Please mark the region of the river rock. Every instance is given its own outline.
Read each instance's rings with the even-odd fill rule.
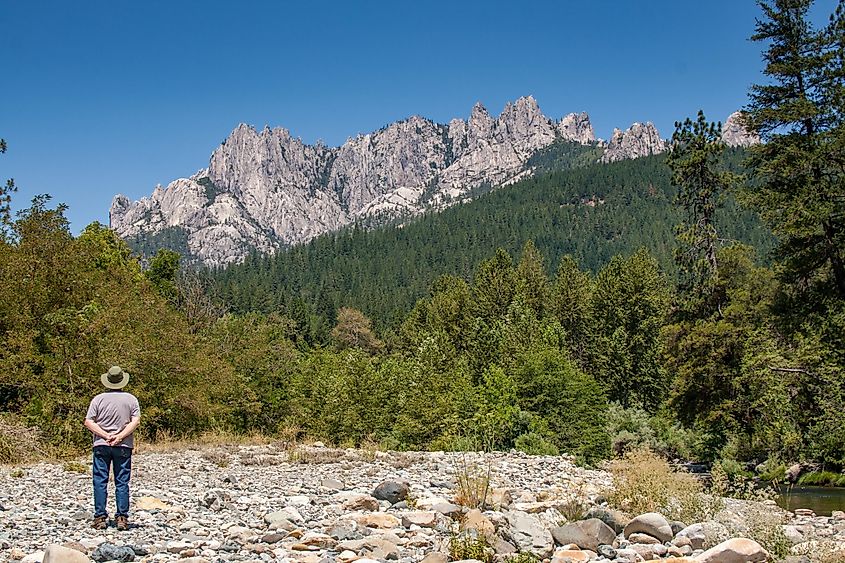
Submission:
[[[696,559],[699,563],[751,563],[765,561],[769,558],[768,553],[756,541],[745,538],[734,538],[721,543],[699,555]]]
[[[662,543],[671,540],[673,536],[670,524],[663,516],[658,513],[652,512],[639,515],[631,520],[625,527],[623,532],[626,539],[633,533],[643,533],[651,536],[657,539]]]
[[[802,471],[802,467],[800,463],[792,464],[788,469],[786,469],[784,477],[787,482],[793,483],[797,482],[798,478]]]
[[[90,563],[90,559],[83,553],[77,550],[57,545],[49,545],[44,552],[43,563]]]
[[[561,549],[554,552],[554,554],[551,560],[552,563],[575,563],[586,562],[590,560],[589,552],[581,551],[583,550]]]
[[[591,507],[585,515],[585,519],[595,518],[599,519],[612,528],[617,535],[623,532],[624,529],[630,520],[629,518],[619,511],[604,507]]]
[[[43,550],[38,550],[25,556],[20,557],[21,563],[42,563],[45,554]],[[17,552],[13,554],[16,556],[19,554]],[[24,555],[21,552],[20,555]]]
[[[92,554],[90,558],[97,562],[114,561],[129,562],[134,561],[136,554],[131,546],[119,546],[109,543],[102,543]]]
[[[385,500],[393,504],[395,504],[403,500],[407,499],[410,489],[407,482],[391,481],[384,481],[377,486],[373,491],[372,496],[379,500]]]
[[[416,511],[412,512],[403,513],[401,518],[402,526],[409,528],[414,525],[424,528],[432,528],[436,526],[437,522],[437,513],[432,511]]]
[[[134,499],[134,506],[136,510],[145,510],[149,511],[154,510],[169,511],[173,509],[173,506],[155,497],[143,496],[138,498]]]
[[[695,523],[678,532],[672,543],[679,547],[686,545],[690,545],[694,549],[703,549],[706,544],[706,535],[703,523]]]
[[[523,512],[513,511],[504,514],[508,524],[508,533],[513,544],[521,551],[528,551],[542,558],[550,557],[554,550],[554,541],[551,534],[537,517]]]
[[[351,511],[379,511],[379,505],[378,500],[370,495],[364,494],[360,494],[349,498],[343,503],[343,509]]]
[[[636,533],[631,533],[627,539],[633,544],[639,544],[648,545],[661,544],[660,540],[650,535],[638,532],[634,532]]]
[[[378,512],[380,513],[371,513],[354,516],[354,520],[360,525],[369,528],[379,528],[386,529],[398,527],[401,523],[397,517],[391,514]]]
[[[615,531],[601,520],[596,518],[570,523],[560,527],[554,528],[551,533],[555,541],[560,545],[575,544],[581,549],[585,549],[596,551],[599,545],[608,544],[612,544],[616,538]]]

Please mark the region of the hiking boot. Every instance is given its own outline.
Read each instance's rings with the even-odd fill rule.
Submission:
[[[118,515],[115,519],[117,530],[124,531],[128,529],[128,519],[126,516]]]
[[[98,530],[107,529],[107,516],[98,516],[94,518],[92,525],[93,528]]]

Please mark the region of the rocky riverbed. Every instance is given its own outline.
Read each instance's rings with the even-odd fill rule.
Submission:
[[[679,524],[656,514],[625,516],[600,505],[600,495],[612,485],[609,473],[577,467],[570,458],[529,456],[515,452],[486,454],[408,453],[329,449],[318,445],[289,449],[280,445],[199,447],[176,452],[136,454],[133,459],[132,499],[129,531],[93,530],[90,463],[37,465],[0,469],[0,559],[30,563],[102,561],[203,561],[358,562],[382,561],[442,563],[451,555],[461,559],[493,557],[503,561],[521,552],[558,563],[589,560],[630,562],[651,559],[682,561],[763,561],[767,555],[755,541],[737,539],[722,544],[736,534],[723,522]],[[830,517],[791,513],[784,529],[797,554],[815,555],[845,542],[845,514],[837,513]],[[484,510],[471,510],[472,497],[482,495],[488,473],[491,485]],[[574,521],[573,514],[586,501],[590,519]],[[741,505],[729,504],[727,520],[741,518]],[[114,492],[110,490],[109,505],[113,512]]]

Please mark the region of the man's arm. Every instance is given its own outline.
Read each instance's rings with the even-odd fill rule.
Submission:
[[[112,434],[105,431],[93,420],[89,418],[85,418],[84,426],[97,436],[101,437],[108,441],[109,441],[113,438]]]
[[[110,445],[114,446],[120,443],[127,437],[133,433],[138,426],[140,422],[140,415],[136,416],[133,416],[128,424],[119,432],[113,435],[108,440]]]

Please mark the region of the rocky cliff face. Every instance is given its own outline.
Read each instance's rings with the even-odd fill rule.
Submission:
[[[667,147],[666,142],[661,138],[655,126],[651,122],[644,123],[634,123],[627,131],[614,130],[612,137],[608,143],[605,154],[601,157],[601,162],[609,163],[627,159],[634,159],[664,152]]]
[[[738,111],[731,114],[723,124],[721,133],[723,141],[729,146],[747,147],[761,142],[760,136],[747,128],[743,122],[743,113]]]
[[[454,119],[446,126],[415,116],[365,135],[360,135],[335,148],[307,145],[282,128],[259,130],[240,124],[212,154],[208,168],[189,178],[177,179],[165,188],[157,187],[151,195],[134,202],[121,195],[115,196],[110,211],[110,225],[123,238],[147,237],[176,227],[185,235],[191,258],[213,266],[239,261],[252,249],[267,252],[306,241],[359,220],[371,225],[404,218],[429,210],[438,209],[469,198],[476,188],[502,186],[532,173],[525,164],[535,152],[557,141],[591,144],[597,142],[587,113],[570,114],[555,122],[544,115],[533,97],[524,97],[506,105],[499,117],[493,117],[481,104],[474,105],[468,120]],[[660,153],[667,147],[652,124],[635,124],[625,132],[616,130],[601,161],[608,162]],[[730,118],[726,123],[726,135],[735,135],[736,124]]]
[[[405,217],[465,199],[472,190],[482,185],[498,186],[526,175],[525,162],[539,149],[559,140],[588,144],[596,140],[587,114],[569,114],[557,123],[544,116],[533,97],[525,97],[508,104],[496,119],[480,104],[475,105],[468,120],[454,119],[447,126],[416,116],[365,135],[360,135],[335,148],[307,145],[282,128],[259,130],[240,124],[212,154],[208,168],[189,178],[179,179],[134,203],[120,194],[114,198],[110,212],[111,226],[123,237],[139,237],[178,227],[185,231],[189,251],[194,258],[215,266],[240,260],[251,248],[266,252],[305,241],[358,220],[377,222]]]

